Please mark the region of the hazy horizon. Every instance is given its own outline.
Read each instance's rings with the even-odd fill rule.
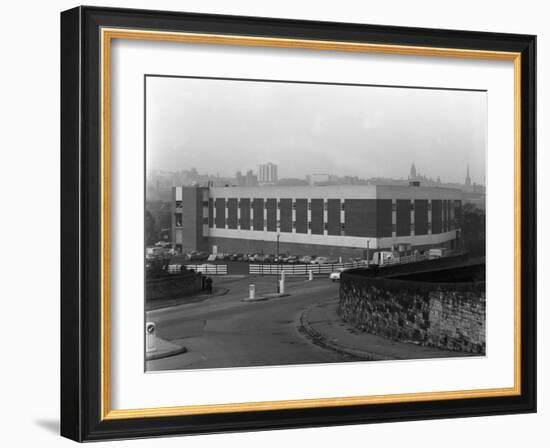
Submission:
[[[196,168],[199,173],[233,177],[237,171],[257,170],[258,164],[270,162],[278,165],[278,178],[301,178],[314,173],[326,173],[341,176],[406,178],[413,162],[420,174],[447,182],[463,183],[468,165],[473,182],[485,184],[487,124],[487,92],[363,86],[355,86],[181,78],[147,77],[146,141],[147,170],[181,171]]]

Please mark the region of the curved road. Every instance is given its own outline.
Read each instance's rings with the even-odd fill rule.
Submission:
[[[229,293],[200,302],[147,312],[147,319],[157,323],[159,337],[188,347],[188,352],[180,355],[147,362],[147,370],[168,370],[210,368],[279,365],[340,362],[353,360],[344,355],[316,346],[299,331],[299,319],[302,312],[309,306],[332,299],[338,295],[338,284],[331,283],[328,279],[319,279],[309,282],[299,279],[288,279],[286,289],[290,296],[255,302],[242,302],[248,293],[248,285],[252,280],[256,285],[257,297],[263,293],[273,292],[276,279],[267,277],[252,278],[234,278],[216,279],[216,285],[229,288]]]

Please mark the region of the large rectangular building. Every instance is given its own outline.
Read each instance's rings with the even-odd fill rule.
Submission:
[[[400,244],[409,244],[420,250],[432,247],[455,247],[457,235],[456,220],[460,215],[462,204],[460,190],[438,187],[378,185],[333,185],[325,186],[205,187],[173,187],[173,243],[175,249],[182,251],[196,250],[214,253],[276,253],[279,240],[279,253],[339,257],[364,257],[367,247],[370,251],[387,249]]]

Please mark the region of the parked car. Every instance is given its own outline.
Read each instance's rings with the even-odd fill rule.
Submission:
[[[232,261],[243,261],[244,255],[245,254],[239,253],[233,253],[235,254],[231,254],[230,259]]]
[[[203,261],[208,259],[209,255],[209,254],[205,252],[200,252],[194,251],[188,254],[188,260],[191,261]]]
[[[340,268],[333,272],[329,275],[329,279],[333,281],[333,282],[341,280],[340,279],[340,274],[346,270],[346,268]]]
[[[299,262],[304,264],[308,264],[312,262],[312,257],[307,255],[299,258]]]
[[[428,250],[428,257],[430,260],[433,259],[441,258],[445,256],[447,252],[447,248],[432,248]]]
[[[250,259],[250,261],[257,262],[263,262],[265,258],[265,255],[261,254],[254,254]]]
[[[298,257],[293,255],[289,256],[286,262],[290,264],[294,264],[298,262]]]
[[[276,261],[276,257],[274,255],[270,254],[266,255],[265,254],[263,261],[265,263],[274,263]]]

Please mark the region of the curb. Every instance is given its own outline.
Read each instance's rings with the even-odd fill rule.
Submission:
[[[286,293],[284,294],[280,294],[268,295],[257,297],[253,299],[246,298],[242,299],[241,298],[241,302],[255,302],[266,301],[275,298],[280,298],[290,296],[290,294]]]
[[[313,328],[308,321],[307,316],[312,307],[311,307],[302,312],[299,321],[300,325],[299,330],[310,338],[313,342],[315,344],[323,348],[335,351],[342,354],[350,356],[359,360],[369,361],[390,360],[395,360],[399,358],[385,356],[362,350],[349,348],[341,345],[327,338]]]
[[[179,348],[175,348],[171,350],[164,352],[152,352],[148,354],[146,354],[146,361],[151,361],[165,358],[181,354],[188,352],[188,349],[184,346],[180,346]]]

